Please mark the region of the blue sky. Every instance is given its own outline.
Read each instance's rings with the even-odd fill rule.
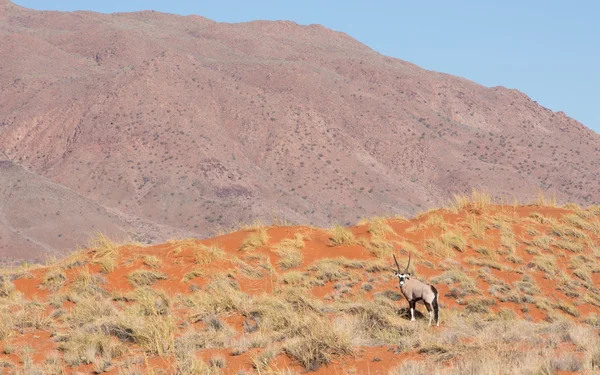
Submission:
[[[241,22],[253,20],[291,20],[301,24],[317,23],[348,34],[381,53],[409,61],[425,68],[461,76],[488,86],[502,86],[519,89],[544,106],[556,111],[562,111],[600,133],[600,24],[600,1],[592,0],[567,1],[563,0],[509,0],[497,1],[475,0],[432,0],[428,1],[382,0],[361,1],[355,0],[303,0],[291,1],[257,0],[184,1],[145,0],[12,0],[17,4],[30,8],[49,10],[90,10],[108,13],[148,9],[177,14],[196,14],[221,22]]]

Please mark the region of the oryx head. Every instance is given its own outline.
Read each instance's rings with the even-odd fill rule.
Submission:
[[[404,285],[405,281],[409,279],[412,275],[408,272],[410,264],[410,255],[409,253],[409,258],[407,266],[404,272],[400,272],[400,268],[396,258],[394,254],[393,253],[394,260],[397,267],[397,271],[394,271],[394,276],[398,277],[400,285],[400,286]]]

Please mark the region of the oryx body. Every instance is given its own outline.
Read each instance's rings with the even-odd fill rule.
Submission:
[[[439,326],[438,301],[438,292],[435,287],[422,282],[416,279],[411,278],[411,274],[408,271],[410,263],[410,255],[408,264],[404,273],[401,273],[398,263],[394,254],[394,258],[398,271],[393,274],[398,277],[401,291],[404,296],[409,303],[411,315],[411,321],[415,321],[414,314],[415,306],[418,301],[423,301],[429,313],[429,324],[430,326],[434,317],[438,327]]]

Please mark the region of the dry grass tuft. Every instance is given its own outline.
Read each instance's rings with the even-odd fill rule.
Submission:
[[[53,292],[58,291],[64,284],[67,279],[66,275],[62,268],[56,266],[52,266],[45,274],[42,283],[42,287],[49,290]]]
[[[259,270],[260,269],[254,267],[241,259],[237,258],[233,259],[233,263],[237,265],[241,271],[242,274],[247,277],[253,279],[259,279],[265,276],[265,274]]]
[[[205,277],[205,273],[200,269],[196,269],[186,273],[182,278],[182,282],[188,282],[196,278],[201,277],[199,278]]]
[[[492,200],[488,193],[478,191],[473,189],[470,196],[466,195],[453,194],[453,200],[450,204],[450,210],[455,213],[462,210],[472,210],[478,212],[482,211],[492,203]]]
[[[466,248],[466,241],[462,234],[458,233],[451,232],[447,232],[442,235],[442,241],[449,247],[460,252],[464,252]]]
[[[547,217],[540,213],[536,212],[529,214],[529,217],[538,223],[547,225],[549,224],[553,224],[556,222],[554,218]]]
[[[388,222],[388,218],[373,218],[369,224],[369,231],[373,236],[382,237],[384,238],[387,234],[395,234],[395,232]]]
[[[424,224],[427,227],[435,227],[443,229],[441,230],[445,230],[447,229],[447,225],[444,220],[443,216],[437,213],[432,213],[434,214],[430,214]]]
[[[558,274],[558,268],[556,264],[556,258],[552,255],[537,255],[532,259],[531,264],[538,270],[544,273],[548,277],[552,278],[553,276]]]
[[[566,313],[575,317],[579,317],[580,316],[579,312],[576,307],[569,303],[569,302],[562,300],[560,300],[556,302],[556,309],[560,310]]]
[[[428,250],[430,254],[435,255],[442,258],[452,257],[456,256],[454,252],[443,240],[436,238],[432,239],[427,239],[425,243],[425,248]]]
[[[580,230],[569,225],[561,224],[556,223],[556,224],[551,225],[551,233],[556,236],[561,237],[571,237],[579,239],[583,239],[588,238],[588,235]]]
[[[315,277],[319,280],[325,282],[338,281],[347,278],[349,275],[339,263],[340,262],[330,259],[323,259],[318,261],[310,267],[309,266],[308,270],[315,272]]]
[[[313,313],[307,312],[300,317],[300,320],[292,333],[293,339],[287,341],[283,346],[284,351],[290,356],[295,359],[308,371],[317,371],[321,366],[329,364],[335,356],[343,356],[353,354],[353,348],[349,336],[343,332],[336,330],[327,319]]]
[[[488,228],[488,226],[485,221],[473,215],[469,215],[467,218],[467,224],[471,232],[470,232],[472,237],[477,239],[481,239],[481,240],[485,239],[485,233]]]
[[[550,250],[551,246],[554,242],[553,238],[546,235],[543,235],[535,237],[528,243],[539,248],[546,250]]]
[[[565,239],[560,239],[556,241],[555,240],[554,246],[560,249],[566,250],[575,253],[579,253],[584,251],[584,247],[582,243],[578,241],[574,240],[572,240],[569,238],[563,238]]]
[[[548,207],[557,207],[557,199],[555,195],[549,196],[544,195],[544,193],[540,191],[538,194],[537,199],[535,203],[537,206]]]
[[[116,268],[119,255],[120,246],[101,233],[99,233],[89,241],[89,246],[92,250],[92,261],[96,264],[100,265],[102,272],[107,273],[113,272]]]
[[[330,242],[331,246],[350,245],[355,243],[356,241],[354,234],[350,230],[345,228],[338,225],[329,231],[330,238]]]
[[[141,268],[140,270],[136,270],[130,273],[127,277],[130,282],[134,287],[151,286],[159,280],[165,280],[168,278],[166,274],[154,271],[145,270]]]
[[[293,239],[285,239],[275,246],[275,252],[280,256],[280,260],[277,264],[283,269],[288,269],[293,268],[298,266],[302,263],[303,259],[303,255],[301,250],[305,247],[304,237],[300,234],[296,234]]]
[[[282,280],[284,284],[291,285],[299,285],[303,283],[306,279],[306,278],[302,272],[298,271],[291,271],[284,273],[282,276]]]
[[[486,258],[493,261],[497,261],[498,257],[498,253],[495,251],[482,246],[480,246],[476,248],[475,249],[476,252],[482,255]]]
[[[268,232],[266,227],[261,227],[256,230],[256,232],[249,235],[243,242],[240,248],[240,251],[253,251],[268,244],[269,237]]]
[[[217,260],[225,258],[225,251],[216,245],[214,244],[210,246],[202,245],[196,246],[194,254],[195,258],[197,264],[209,264]],[[264,245],[260,245],[259,247]]]
[[[144,265],[156,270],[156,269],[160,268],[161,264],[162,264],[162,260],[157,257],[153,255],[147,255],[143,256],[143,261]]]
[[[380,236],[373,235],[370,240],[366,242],[365,247],[374,255],[378,258],[389,259],[392,255],[394,251],[394,246],[391,242]]]
[[[560,221],[566,224],[581,230],[589,232],[596,235],[600,234],[600,222],[589,217],[585,218],[581,217],[580,214],[571,214],[561,217]]]

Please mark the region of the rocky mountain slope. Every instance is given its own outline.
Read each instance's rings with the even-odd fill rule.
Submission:
[[[60,257],[69,252],[88,245],[88,240],[98,233],[103,233],[111,238],[122,241],[135,240],[143,242],[163,241],[182,234],[179,230],[162,226],[134,217],[128,217],[117,211],[105,208],[64,187],[23,169],[10,161],[0,160],[0,261],[4,262],[16,259],[24,259],[32,261],[42,261],[48,257]]]

